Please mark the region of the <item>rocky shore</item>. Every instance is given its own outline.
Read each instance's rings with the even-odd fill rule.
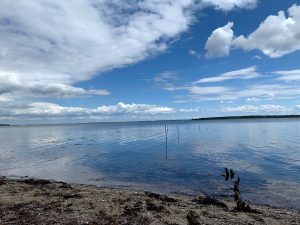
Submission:
[[[186,224],[190,225],[205,224],[209,225],[228,224],[242,224],[246,225],[257,224],[300,224],[300,212],[294,210],[273,208],[269,206],[251,205],[251,211],[245,212],[236,210],[234,200],[220,200],[210,197],[202,195],[193,196],[177,195],[166,196],[148,192],[103,188],[87,185],[68,184],[54,181],[33,179],[9,179],[5,177],[0,177],[0,225],[17,224],[28,224],[49,225],[56,224],[81,225],[85,224],[96,225],[108,224],[115,225],[119,224],[138,225],[154,224],[177,225]]]

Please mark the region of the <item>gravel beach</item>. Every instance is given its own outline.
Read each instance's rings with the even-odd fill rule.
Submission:
[[[78,225],[89,224],[93,225],[108,224],[128,224],[132,225],[155,224],[175,225],[187,224],[191,225],[204,224],[212,225],[225,224],[242,224],[246,225],[255,224],[300,224],[300,215],[299,211],[288,209],[280,209],[267,206],[255,205],[251,205],[252,212],[238,212],[235,208],[235,202],[230,200],[220,200],[210,197],[202,195],[193,196],[177,195],[163,195],[147,192],[108,188],[104,188],[88,185],[69,184],[47,180],[29,179],[11,179],[4,177],[0,177],[0,225],[12,224],[61,224]]]

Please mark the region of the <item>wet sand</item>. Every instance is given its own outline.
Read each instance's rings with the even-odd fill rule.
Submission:
[[[47,224],[56,224],[81,225],[85,224],[96,225],[109,224],[113,225],[122,224],[135,225],[152,224],[178,225],[185,224],[191,225],[204,224],[212,225],[225,224],[242,224],[246,225],[257,224],[300,224],[300,212],[295,210],[274,208],[269,206],[251,205],[251,212],[239,212],[235,209],[236,203],[232,200],[225,199],[220,200],[201,195],[194,196],[176,195],[160,195],[155,193],[107,188],[102,188],[89,185],[68,184],[54,181],[33,179],[9,179],[4,177],[0,177],[0,225],[13,224],[36,224],[40,225]]]

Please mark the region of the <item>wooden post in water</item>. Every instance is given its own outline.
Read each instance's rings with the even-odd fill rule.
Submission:
[[[166,158],[167,160],[168,152],[168,148],[167,150],[168,144],[167,146],[168,142],[168,128],[166,123],[165,125],[165,133],[166,145],[166,149],[165,147],[166,151]]]
[[[178,144],[179,142],[179,128],[177,124],[177,128],[178,140]]]

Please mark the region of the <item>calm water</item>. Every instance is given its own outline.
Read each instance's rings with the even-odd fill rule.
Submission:
[[[41,178],[47,178],[69,182],[94,184],[104,186],[121,187],[154,191],[163,193],[178,192],[193,194],[199,192],[203,192],[216,195],[228,195],[232,194],[233,181],[227,183],[220,175],[225,167],[232,168],[241,178],[241,193],[244,198],[254,202],[279,206],[300,208],[300,120],[294,119],[280,120],[213,121],[197,122],[168,122],[168,140],[166,152],[165,126],[164,122],[114,123],[99,123],[89,124],[5,127],[0,127],[0,174],[8,176],[27,176]],[[179,132],[178,140],[177,125]]]

